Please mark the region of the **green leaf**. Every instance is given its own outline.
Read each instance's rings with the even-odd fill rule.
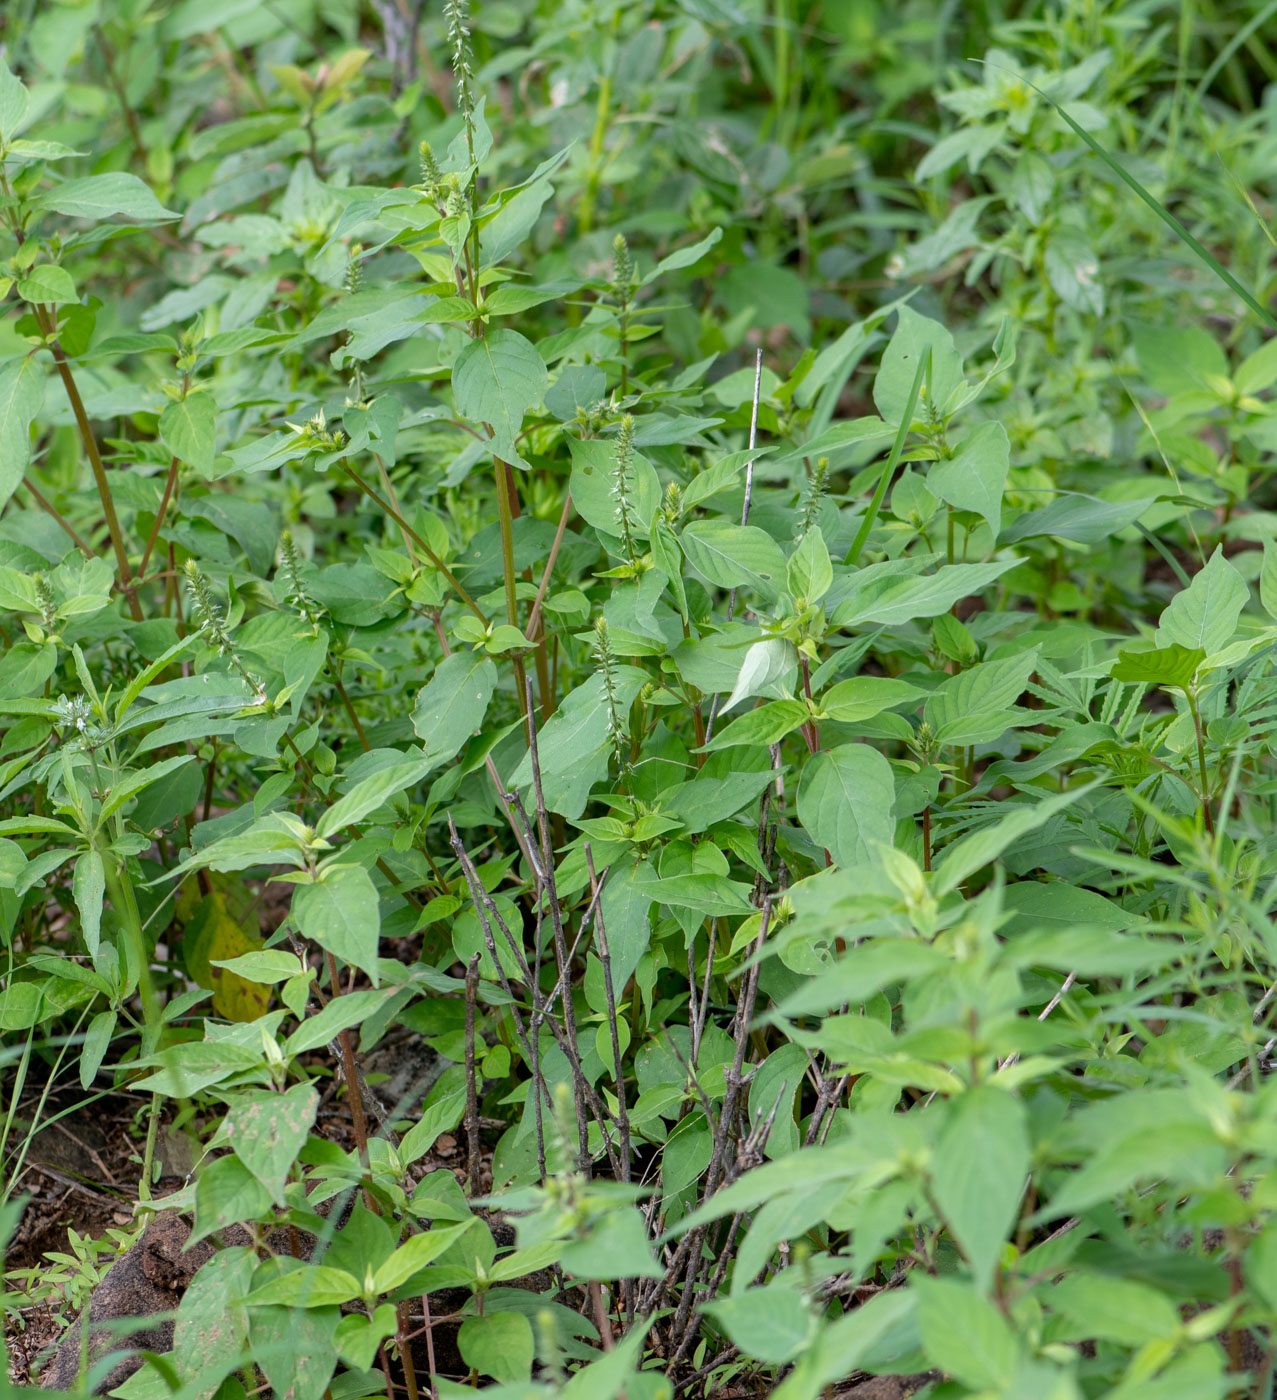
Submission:
[[[1068,539],[1087,545],[1099,545],[1132,524],[1155,502],[1156,497],[1142,497],[1131,500],[1108,501],[1080,494],[1067,493],[1061,495],[1044,508],[1025,512],[1000,532],[1000,542],[1009,543],[1040,536]]]
[[[380,928],[379,895],[367,871],[362,865],[339,865],[326,868],[319,882],[297,887],[293,895],[292,914],[302,934],[341,960],[367,973],[376,988],[379,984],[378,952]]]
[[[816,844],[828,850],[835,863],[846,868],[870,860],[872,842],[890,844],[894,828],[892,813],[895,795],[894,779],[890,764],[877,750],[863,743],[851,743],[811,756],[802,773],[796,806],[801,823]]]
[[[722,239],[722,228],[714,228],[710,234],[696,243],[678,250],[668,255],[658,263],[656,267],[642,279],[642,285],[646,286],[667,272],[679,270],[693,265],[708,253]]]
[[[480,1374],[490,1376],[500,1382],[516,1382],[529,1380],[536,1349],[531,1323],[522,1313],[496,1312],[479,1317],[468,1318],[461,1325],[457,1338],[457,1345],[464,1362]]]
[[[1121,650],[1110,672],[1114,679],[1124,682],[1151,684],[1183,690],[1188,688],[1207,654],[1202,647],[1190,649],[1176,643],[1151,650]]]
[[[873,717],[883,711],[920,698],[926,692],[906,682],[886,677],[858,676],[835,684],[819,698],[819,708],[828,719],[843,723],[856,723]]]
[[[616,456],[614,440],[581,440],[569,436],[568,444],[572,459],[570,490],[574,508],[589,525],[611,536],[619,536],[621,529],[614,490],[616,478]],[[632,530],[639,537],[644,537],[661,502],[662,488],[655,469],[647,458],[636,452],[631,455],[629,470]]]
[[[833,581],[832,563],[820,527],[812,526],[805,534],[789,560],[786,575],[789,592],[797,599],[802,598],[808,603],[818,602],[829,589]]]
[[[1001,1391],[1012,1382],[1020,1359],[1020,1344],[1007,1319],[994,1304],[979,1296],[969,1284],[914,1273],[909,1286],[918,1298],[918,1318],[923,1348],[931,1363],[974,1391]]]
[[[103,802],[98,823],[103,823],[140,792],[191,761],[195,755],[189,753],[176,755],[160,761],[145,769],[129,774],[110,788]]]
[[[983,423],[962,442],[953,457],[934,463],[926,475],[927,489],[953,507],[981,515],[988,523],[993,536],[997,536],[1001,520],[1001,503],[1010,463],[1010,445],[1006,430],[1000,422]]]
[[[1116,1278],[1097,1273],[1073,1273],[1060,1280],[1051,1289],[1048,1296],[1051,1309],[1069,1319],[1088,1338],[1101,1339],[1132,1347],[1175,1337],[1181,1326],[1179,1314],[1170,1297],[1147,1284],[1124,1278]]]
[[[216,431],[216,407],[212,396],[205,392],[197,391],[188,394],[184,399],[170,403],[160,415],[159,430],[161,438],[171,453],[203,475],[209,474],[214,460]]]
[[[457,412],[475,422],[489,424],[493,433],[492,447],[497,458],[525,468],[529,465],[520,456],[515,443],[527,411],[542,401],[548,384],[548,371],[536,348],[524,336],[505,328],[490,329],[486,336],[470,341],[458,356],[451,375]]]
[[[973,716],[1005,712],[1016,702],[1023,693],[1037,665],[1038,649],[1034,648],[1002,659],[980,663],[946,680],[928,699],[924,708],[925,717],[935,733],[940,734],[946,727],[968,723]],[[973,741],[955,738],[949,742],[960,743]]]
[[[806,722],[810,713],[805,703],[795,700],[784,700],[765,704],[739,717],[730,725],[713,736],[705,751],[716,751],[724,748],[773,744]]]
[[[1041,828],[1060,812],[1095,789],[1095,782],[1071,790],[1016,805],[1004,815],[992,824],[960,839],[947,848],[937,866],[934,884],[936,895],[943,895],[956,889],[971,876],[998,858],[1021,837]]]
[[[187,1042],[164,1049],[145,1063],[162,1067],[134,1084],[140,1092],[160,1093],[174,1098],[186,1098],[263,1063],[262,1051],[235,1044],[220,1042]]]
[[[0,55],[0,143],[8,144],[24,129],[30,101],[29,94],[24,84],[10,69],[4,58]]]
[[[87,950],[92,958],[96,959],[100,944],[100,929],[105,889],[105,869],[102,855],[95,849],[90,849],[81,854],[76,863],[72,884],[73,894],[81,919],[81,928]]]
[[[45,263],[36,265],[18,283],[18,294],[29,303],[59,304],[77,301],[78,295],[74,282],[70,274],[60,266]]]
[[[210,965],[231,971],[245,980],[267,985],[284,981],[303,972],[301,962],[295,954],[279,949],[263,949],[222,960],[212,960]]]
[[[328,1044],[343,1030],[359,1025],[373,1013],[383,1006],[387,999],[398,994],[393,987],[381,990],[359,990],[332,997],[322,1010],[307,1017],[288,1039],[286,1046],[287,1052],[294,1055]]]
[[[412,716],[413,727],[424,746],[426,755],[433,767],[451,759],[481,726],[497,682],[496,665],[480,652],[457,651],[440,663],[430,681],[418,694]]]
[[[114,172],[66,181],[41,195],[37,201],[39,207],[69,216],[95,221],[118,215],[132,222],[142,223],[180,218],[179,214],[162,206],[151,189],[138,176],[122,172]]]
[[[0,507],[6,503],[20,484],[31,460],[30,426],[42,406],[45,387],[45,374],[34,356],[25,356],[11,361],[0,370]]]
[[[969,1264],[976,1287],[987,1294],[991,1286],[997,1262],[1017,1218],[1029,1168],[1029,1145],[1023,1104],[1006,1091],[991,1085],[976,1085],[950,1106],[950,1118],[936,1149],[939,1168],[933,1175],[932,1189],[937,1206]]]
[[[641,1213],[634,1206],[624,1206],[606,1212],[592,1221],[585,1238],[565,1242],[560,1258],[564,1270],[578,1278],[604,1280],[644,1277],[660,1278],[664,1272],[654,1259]]]
[[[394,762],[358,781],[322,815],[315,829],[318,837],[325,838],[361,821],[384,805],[390,797],[417,783],[435,764],[428,758],[413,757],[401,762]]]
[[[1222,649],[1231,639],[1248,597],[1248,589],[1240,574],[1225,558],[1221,548],[1217,548],[1209,561],[1193,578],[1188,588],[1176,595],[1161,616],[1155,638],[1159,648],[1177,644],[1190,650],[1200,648],[1209,655]]]
[[[442,1254],[478,1223],[473,1218],[442,1229],[434,1229],[414,1235],[401,1245],[377,1268],[374,1278],[374,1287],[378,1293],[391,1293],[403,1285]]]
[[[745,653],[735,680],[732,692],[719,713],[726,714],[745,699],[774,693],[774,688],[781,686],[786,677],[794,677],[797,667],[797,657],[793,644],[782,637],[768,637],[751,645]]]
[[[271,1209],[270,1195],[236,1156],[228,1155],[204,1164],[196,1178],[194,1224],[190,1238],[192,1244],[226,1227],[243,1221],[256,1219]]]
[[[906,417],[919,362],[929,350],[931,357],[930,374],[924,378],[919,395],[919,405],[931,405],[943,419],[946,405],[966,387],[962,372],[962,359],[955,347],[951,333],[938,323],[919,314],[906,305],[899,307],[897,327],[885,352],[873,388],[874,402],[883,420],[890,425],[897,425]]]
[[[328,1389],[337,1361],[334,1337],[341,1315],[337,1306],[323,1308],[313,1307],[300,1311],[282,1307],[256,1307],[251,1314],[250,1354],[264,1372],[274,1395],[292,1400],[320,1400]]]
[[[831,620],[840,628],[867,623],[894,625],[935,616],[949,611],[955,603],[978,592],[1017,564],[1019,560],[1005,560],[977,565],[942,565],[935,574],[919,577],[888,577],[879,581],[873,590],[854,594],[835,609]]]
[[[441,1134],[452,1130],[460,1120],[465,1107],[465,1093],[460,1091],[445,1095],[434,1103],[426,1107],[420,1119],[404,1136],[398,1149],[401,1162],[408,1166],[425,1154]]]
[[[681,543],[689,563],[710,582],[724,588],[746,587],[756,589],[766,597],[773,597],[786,576],[786,559],[778,544],[764,530],[719,519],[691,522],[682,532]]]
[[[117,1013],[113,1010],[106,1010],[96,1014],[90,1023],[85,1035],[80,1057],[79,1075],[81,1087],[87,1090],[95,1079],[109,1049],[117,1024]]]
[[[716,1320],[739,1350],[746,1355],[774,1365],[783,1365],[798,1356],[810,1340],[815,1330],[812,1312],[797,1289],[780,1282],[749,1289],[731,1298],[721,1298],[703,1305],[703,1310]]]
[[[283,1205],[283,1191],[290,1171],[313,1125],[319,1101],[318,1093],[310,1083],[296,1084],[283,1094],[264,1091],[237,1094],[223,1125],[222,1133],[244,1165],[268,1191],[277,1205]]]

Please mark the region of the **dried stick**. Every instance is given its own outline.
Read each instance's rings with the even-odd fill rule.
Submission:
[[[480,1154],[479,1121],[476,1074],[475,1014],[479,974],[480,955],[476,952],[471,959],[466,970],[465,1016],[466,1125],[468,1162],[468,1181],[471,1198],[480,1194]]]
[[[596,943],[603,972],[615,1067],[615,1080],[618,1102],[617,1124],[620,1137],[622,1164],[622,1181],[630,1183],[632,1170],[632,1150],[617,1018],[616,999],[604,918],[600,906],[596,915]],[[591,846],[587,841],[585,848],[587,869],[595,903],[598,899],[602,888],[596,877]]]

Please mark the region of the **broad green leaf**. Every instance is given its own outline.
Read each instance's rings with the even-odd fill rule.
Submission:
[[[397,1289],[441,1255],[476,1224],[476,1219],[469,1219],[460,1223],[440,1229],[434,1229],[414,1235],[396,1249],[375,1272],[374,1282],[377,1293],[390,1293]]]
[[[459,1122],[465,1107],[465,1092],[458,1091],[443,1097],[425,1109],[419,1121],[410,1128],[403,1138],[398,1149],[400,1159],[405,1165],[409,1165],[427,1152],[442,1133],[449,1131]]]
[[[696,263],[718,244],[722,237],[722,228],[715,228],[706,237],[696,243],[677,250],[660,261],[655,268],[642,279],[642,285],[647,285],[667,272],[680,270]]]
[[[1164,1293],[1142,1282],[1095,1273],[1072,1273],[1061,1280],[1044,1296],[1050,1307],[1084,1330],[1086,1336],[1136,1348],[1152,1341],[1172,1339],[1180,1329],[1181,1321],[1175,1303]]]
[[[603,678],[596,673],[569,693],[539,735],[539,755],[545,796],[548,807],[574,822],[581,815],[593,784],[607,774],[611,748],[608,707],[605,700]],[[619,665],[613,672],[619,714],[625,716],[648,675],[635,666]],[[512,787],[523,789],[532,785],[531,759],[526,753],[508,780]]]
[[[745,653],[730,696],[719,712],[724,715],[744,700],[757,696],[771,694],[773,688],[797,670],[797,657],[793,644],[782,637],[769,637],[750,646]]]
[[[133,1083],[138,1092],[160,1093],[174,1098],[188,1098],[197,1093],[262,1064],[262,1051],[234,1044],[204,1041],[184,1043],[170,1047],[151,1057],[147,1064],[161,1067],[151,1074]]]
[[[53,305],[77,301],[78,295],[74,282],[70,274],[59,265],[47,264],[36,264],[18,283],[18,294],[29,303],[41,303]]]
[[[135,175],[123,172],[114,172],[65,181],[40,196],[38,200],[40,207],[69,216],[94,221],[117,215],[138,223],[177,219],[181,215],[162,206],[151,189]]]
[[[303,972],[300,960],[295,954],[279,949],[261,949],[229,959],[211,961],[212,965],[231,971],[246,980],[268,985],[284,981]]]
[[[1207,654],[1201,646],[1191,649],[1177,643],[1151,650],[1122,650],[1109,672],[1117,681],[1158,685],[1163,687],[1187,690]]]
[[[983,516],[995,538],[1000,527],[1002,498],[1010,463],[1010,445],[1006,430],[1000,422],[983,423],[961,443],[953,457],[935,462],[926,475],[927,489],[951,506]]]
[[[205,1163],[196,1177],[194,1223],[189,1243],[195,1242],[239,1222],[258,1219],[271,1209],[270,1195],[236,1156],[227,1155]]]
[[[33,355],[10,360],[0,371],[0,506],[7,502],[21,482],[31,459],[30,425],[40,410],[44,398],[45,372]]]
[[[795,599],[805,599],[807,603],[814,603],[823,598],[833,581],[833,570],[828,550],[819,526],[812,526],[806,533],[790,558],[787,567],[787,587]]]
[[[528,1318],[521,1313],[509,1312],[494,1312],[483,1316],[468,1318],[462,1323],[457,1338],[457,1345],[464,1362],[480,1374],[490,1376],[500,1382],[515,1382],[527,1380],[530,1376],[536,1349],[532,1326]]]
[[[300,1268],[293,1268],[254,1289],[244,1300],[250,1307],[269,1303],[286,1308],[329,1308],[335,1303],[346,1303],[359,1296],[361,1289],[356,1277],[342,1268],[334,1268],[328,1264],[306,1264]]]
[[[745,587],[755,589],[767,597],[773,597],[785,578],[787,561],[780,547],[770,535],[760,528],[740,525],[721,519],[694,521],[682,531],[681,543],[689,563],[709,582],[723,588]]]
[[[199,1270],[182,1297],[174,1327],[173,1353],[181,1359],[185,1374],[198,1379],[206,1396],[229,1374],[243,1364],[242,1349],[248,1337],[249,1319],[242,1300],[249,1291],[257,1258],[250,1247],[231,1247],[220,1250]]]
[[[868,623],[893,625],[937,616],[950,610],[955,603],[980,591],[1017,564],[1019,560],[1004,560],[978,565],[957,564],[941,566],[934,574],[921,577],[885,578],[870,592],[853,595],[834,610],[832,621],[839,627]]]
[[[79,1075],[81,1087],[87,1090],[94,1081],[110,1047],[117,1023],[117,1013],[113,1010],[105,1010],[96,1014],[90,1023],[85,1035],[80,1057]]]
[[[834,684],[819,699],[819,708],[828,719],[844,723],[856,723],[873,717],[883,711],[922,697],[926,692],[906,682],[886,677],[858,676]]]
[[[585,1238],[565,1242],[560,1258],[564,1271],[577,1278],[605,1280],[644,1277],[662,1277],[663,1271],[654,1258],[642,1215],[636,1207],[624,1206],[608,1211],[591,1221]]]
[[[937,1146],[937,1167],[932,1180],[933,1195],[943,1218],[971,1268],[976,1287],[985,1294],[990,1289],[998,1259],[1017,1218],[1029,1168],[1029,1145],[1023,1104],[1008,1092],[990,1085],[977,1085],[950,1104],[950,1118]]]
[[[1087,545],[1098,545],[1132,524],[1155,502],[1156,497],[1143,497],[1131,500],[1108,501],[1080,494],[1067,493],[1061,495],[1044,508],[1025,512],[1003,529],[998,537],[1002,543],[1009,543],[1040,536],[1068,539]]]
[[[337,1306],[327,1307],[310,1307],[300,1311],[283,1307],[254,1307],[250,1315],[250,1353],[265,1375],[273,1394],[291,1400],[320,1400],[328,1390],[337,1362],[334,1337],[341,1315]]]
[[[954,722],[968,722],[973,716],[1004,712],[1022,695],[1037,665],[1038,649],[1034,648],[999,660],[983,662],[960,672],[946,681],[928,698],[924,710],[926,719],[935,734]]]
[[[339,959],[367,973],[375,987],[379,986],[378,945],[380,930],[379,895],[367,871],[362,865],[337,865],[325,870],[319,882],[297,886],[293,895],[292,914],[303,936],[312,940]]]
[[[778,1366],[795,1359],[809,1342],[816,1329],[812,1312],[798,1290],[779,1281],[762,1287],[752,1288],[731,1298],[720,1298],[703,1305],[705,1311],[721,1325],[729,1338],[744,1355]]]
[[[906,411],[920,358],[931,351],[931,372],[924,381],[919,396],[919,406],[931,405],[942,418],[947,404],[966,387],[962,372],[962,360],[955,347],[951,333],[938,323],[921,315],[905,304],[899,308],[897,327],[885,352],[873,388],[874,402],[883,420],[893,426],[900,423]]]
[[[96,958],[100,943],[100,929],[105,891],[105,869],[102,855],[95,849],[89,849],[81,854],[77,860],[72,883],[73,895],[80,914],[82,932],[90,957]]]
[[[570,487],[573,506],[588,524],[610,536],[618,536],[622,533],[616,492],[616,456],[614,439],[581,440],[569,436],[568,444],[572,460]],[[631,530],[635,536],[646,538],[649,526],[661,502],[662,488],[655,469],[647,458],[636,452],[630,458],[629,473]]]
[[[313,1124],[319,1101],[318,1093],[310,1083],[301,1083],[281,1094],[267,1091],[240,1093],[234,1100],[223,1124],[222,1133],[242,1162],[267,1190],[276,1204],[283,1205],[283,1187]]]
[[[7,145],[23,130],[30,102],[29,94],[24,84],[10,69],[4,58],[0,56],[0,141]]]
[[[937,866],[934,881],[935,893],[942,895],[956,889],[972,875],[998,858],[1020,838],[1042,827],[1061,812],[1095,789],[1096,782],[1066,792],[1015,805],[994,823],[962,838],[946,848]]]
[[[316,827],[317,837],[327,837],[361,821],[386,803],[390,797],[417,783],[434,765],[429,758],[411,757],[384,767],[357,782],[322,815]]]
[[[211,394],[200,390],[187,395],[184,399],[170,403],[160,416],[159,429],[161,438],[172,454],[195,469],[200,475],[207,475],[211,470],[215,453],[216,421],[216,407]]]
[[[286,1049],[289,1054],[296,1055],[329,1043],[342,1031],[358,1025],[384,1004],[388,998],[397,994],[393,987],[381,990],[359,990],[332,997],[323,1009],[307,1017],[288,1039]]]
[[[815,843],[828,850],[835,863],[845,868],[870,860],[874,841],[890,844],[893,832],[894,777],[889,762],[875,749],[864,743],[851,743],[813,755],[804,767],[797,797],[798,817]]]
[[[418,694],[412,716],[413,725],[432,767],[450,760],[481,726],[497,682],[496,664],[480,652],[456,651],[440,663],[430,681]]]
[[[796,700],[773,701],[746,713],[715,734],[709,744],[705,746],[707,752],[732,747],[774,744],[807,721],[811,715],[805,703]]]
[[[193,759],[194,754],[180,754],[160,761],[145,769],[128,775],[110,788],[103,803],[98,822],[104,822],[140,792]]]
[[[831,1386],[855,1372],[876,1353],[886,1348],[888,1356],[899,1355],[917,1345],[916,1330],[913,1324],[916,1298],[912,1291],[899,1288],[881,1291],[820,1330],[800,1354],[792,1371],[772,1394],[772,1400],[822,1400]]]
[[[506,462],[526,468],[528,464],[520,456],[515,442],[527,411],[541,402],[548,386],[548,371],[536,348],[523,335],[505,328],[492,328],[482,337],[467,343],[453,366],[452,379],[456,411],[472,421],[489,425],[493,433],[492,445],[495,455]]]
[[[1247,585],[1233,565],[1226,560],[1221,549],[1217,548],[1209,561],[1193,578],[1188,588],[1176,595],[1161,616],[1155,638],[1159,648],[1177,644],[1190,650],[1201,648],[1209,655],[1221,649],[1231,640],[1239,617],[1248,597]]]
[[[910,1288],[918,1296],[918,1319],[923,1347],[930,1362],[974,1391],[1002,1392],[1013,1380],[1020,1359],[1021,1345],[1009,1322],[995,1304],[981,1297],[969,1284],[950,1279],[929,1277],[917,1272],[911,1276]]]

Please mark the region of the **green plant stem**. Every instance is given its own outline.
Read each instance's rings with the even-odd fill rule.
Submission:
[[[141,1174],[137,1188],[139,1200],[148,1201],[152,1198],[151,1181],[160,1113],[161,1095],[155,1092],[151,1098],[151,1103],[148,1112],[148,1123],[143,1155]]]
[[[1215,834],[1214,820],[1211,806],[1206,764],[1203,730],[1196,693],[1190,689],[1186,695],[1194,726],[1200,781],[1202,811],[1207,832],[1213,838]]]
[[[929,349],[918,364],[902,418],[886,463],[867,511],[844,561],[850,567],[856,567],[861,552],[876,522],[885,494],[902,454],[912,423],[913,416],[924,379],[930,365],[931,356]]]
[[[143,1008],[144,1028],[142,1052],[144,1056],[154,1053],[162,1026],[162,1011],[150,973],[149,960],[139,913],[127,870],[108,852],[103,861],[106,888],[114,908],[123,926],[126,938],[137,963],[139,991]]]
[[[87,559],[95,557],[94,552],[51,502],[44,497],[28,476],[24,477],[22,484],[36,502],[68,535]]]
[[[486,616],[440,558],[420,535],[412,528],[398,511],[388,502],[347,463],[342,461],[342,468],[366,495],[407,533],[445,579],[461,601],[466,606],[487,626],[488,622]]]
[[[614,41],[618,30],[623,7],[617,6],[613,13],[611,29],[608,44],[610,62],[600,81],[595,111],[595,119],[590,142],[586,182],[578,212],[578,234],[585,237],[592,229],[603,167],[603,151],[610,120],[613,78],[613,69],[615,62]]]
[[[88,457],[117,561],[117,570],[120,584],[126,595],[134,621],[139,622],[144,618],[133,582],[133,578],[107,475],[92,428],[67,357],[57,341],[51,340],[49,347],[69,401]],[[43,308],[34,307],[37,319],[43,321],[46,335],[51,337],[55,329],[51,318]]]
[[[145,579],[147,566],[160,532],[165,514],[176,485],[178,469],[178,458],[174,455],[171,460],[162,496],[148,540],[137,571],[138,579]]]
[[[339,669],[334,662],[329,668],[329,673],[347,714],[351,721],[362,749],[365,753],[370,751],[370,745],[361,722],[341,679]]]

